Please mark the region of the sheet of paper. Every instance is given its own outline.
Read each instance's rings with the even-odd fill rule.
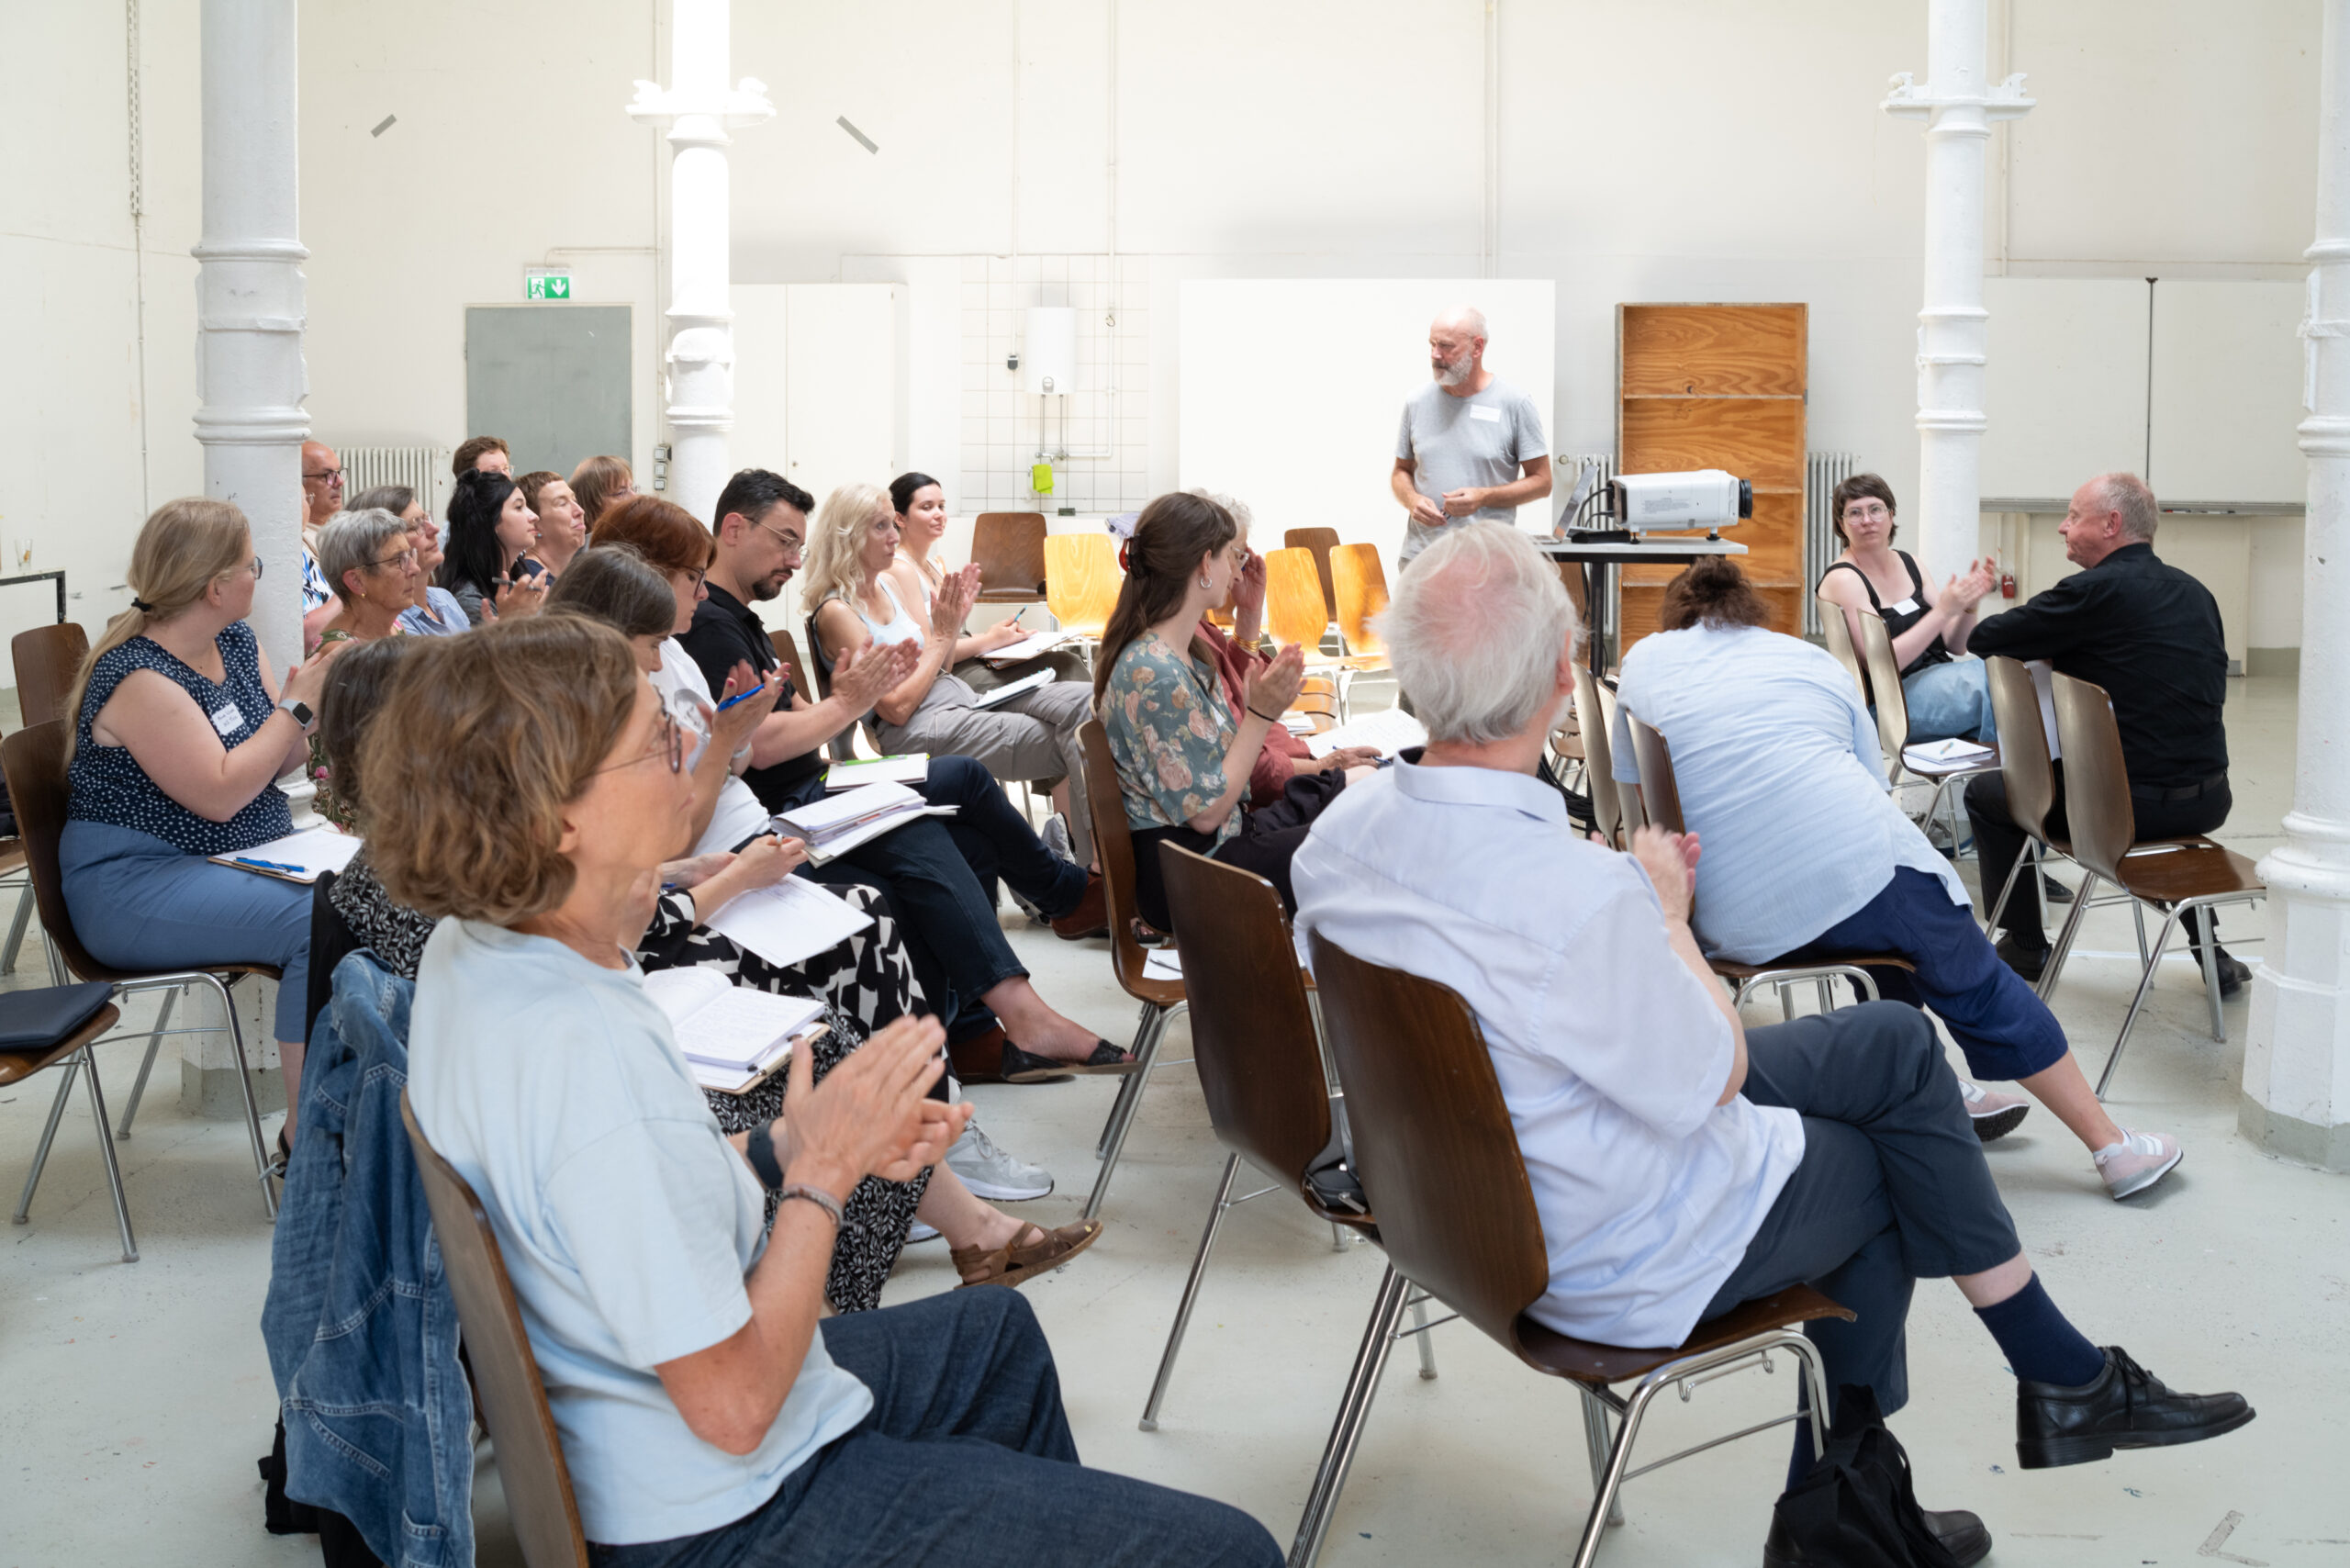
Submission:
[[[682,1017],[671,1017],[679,1045],[690,1062],[742,1072],[769,1065],[789,1047],[789,1037],[821,1014],[822,1003],[808,999],[783,997],[757,990],[728,984],[720,997],[701,1002]]]
[[[836,833],[821,845],[810,845],[811,864],[825,865],[868,842],[925,815],[953,815],[956,808],[948,806],[908,810],[901,809],[861,823],[856,827]],[[787,831],[779,821],[777,828],[780,832]]]
[[[1062,631],[1050,630],[1032,633],[1020,641],[988,653],[984,657],[990,665],[1006,666],[1041,655],[1074,639],[1077,633]]]
[[[878,781],[915,787],[927,779],[930,756],[926,752],[831,764],[824,781],[829,791],[839,792]]]
[[[1282,718],[1282,725],[1292,735],[1305,736],[1314,734],[1314,718],[1310,715],[1300,713],[1285,713]]]
[[[993,707],[1010,699],[1051,683],[1057,677],[1052,669],[1040,669],[990,691],[979,694],[973,704],[974,708],[982,710]]]
[[[777,819],[780,823],[788,817],[795,836],[805,836],[811,841],[891,811],[918,810],[923,805],[923,798],[902,783],[873,782],[793,808]]]
[[[1344,724],[1305,739],[1311,754],[1318,758],[1348,746],[1371,746],[1390,756],[1407,747],[1427,745],[1427,734],[1418,721],[1400,709],[1393,709],[1360,715]]]
[[[323,872],[341,872],[357,853],[364,840],[328,825],[302,831],[231,855],[213,857],[215,862],[313,885]]]
[[[1940,763],[1964,762],[1986,759],[1994,755],[1993,748],[1963,739],[1952,738],[1919,744],[1905,748],[1905,756],[1913,755],[1930,762]]]
[[[779,966],[789,966],[830,948],[873,924],[872,917],[823,887],[796,877],[788,877],[775,885],[740,894],[702,922],[707,929]]]
[[[1150,949],[1146,960],[1145,974],[1147,978],[1166,980],[1181,980],[1182,977],[1181,952],[1172,948]]]
[[[703,1089],[738,1095],[750,1092],[778,1070],[787,1070],[791,1055],[821,1039],[828,1031],[826,1026],[819,1023],[794,1034],[789,1043],[789,1049],[777,1052],[769,1060],[744,1070],[688,1058],[688,1068],[695,1082]]]

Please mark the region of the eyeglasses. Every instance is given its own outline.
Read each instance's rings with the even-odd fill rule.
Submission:
[[[608,765],[591,771],[591,777],[606,772],[632,767],[666,755],[672,775],[683,772],[685,764],[685,737],[683,729],[675,713],[665,708],[654,746],[643,755],[625,762]]]
[[[804,542],[800,536],[777,528],[763,521],[755,521],[753,526],[768,532],[776,536],[789,551],[799,552],[804,548]]]
[[[257,554],[250,563],[253,577],[257,581],[263,577],[265,565],[262,557]]]
[[[412,546],[401,553],[372,562],[371,568],[379,569],[397,566],[404,570],[413,568],[418,562],[419,551]]]
[[[344,472],[339,468],[332,468],[315,473],[305,473],[302,477],[306,483],[313,481],[323,481],[330,486],[341,484]]]

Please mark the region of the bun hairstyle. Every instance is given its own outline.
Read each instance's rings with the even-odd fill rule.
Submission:
[[[247,565],[254,557],[250,528],[243,512],[231,502],[201,497],[186,497],[166,502],[147,518],[133,546],[127,574],[132,607],[114,619],[83,659],[74,675],[65,710],[77,722],[69,727],[66,760],[70,764],[78,734],[78,719],[94,666],[99,657],[201,601],[214,582]]]
[[[1666,587],[1658,613],[1658,630],[1671,632],[1700,624],[1717,630],[1768,625],[1770,610],[1733,559],[1719,556],[1699,559],[1673,579]]]
[[[1116,662],[1125,647],[1151,626],[1175,613],[1182,605],[1203,556],[1225,547],[1240,535],[1240,525],[1228,509],[1212,498],[1192,492],[1175,492],[1157,497],[1144,508],[1122,555],[1127,572],[1094,660],[1095,700],[1098,708]],[[1202,657],[1213,660],[1213,653],[1193,638],[1192,646]]]
[[[907,513],[915,495],[925,487],[939,486],[941,482],[931,476],[916,471],[910,471],[900,476],[890,483],[889,492],[893,509],[901,518]]]

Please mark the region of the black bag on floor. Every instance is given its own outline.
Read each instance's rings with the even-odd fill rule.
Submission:
[[[1794,1549],[1790,1556],[1811,1568],[1957,1568],[1957,1560],[1932,1532],[1916,1499],[1907,1454],[1884,1424],[1874,1394],[1863,1386],[1842,1385],[1826,1451],[1801,1481],[1775,1503],[1774,1540]]]
[[[290,1498],[285,1489],[286,1468],[283,1418],[277,1422],[272,1454],[256,1462],[264,1484],[264,1529],[273,1535],[318,1534],[324,1568],[384,1568],[356,1528],[345,1516]]]

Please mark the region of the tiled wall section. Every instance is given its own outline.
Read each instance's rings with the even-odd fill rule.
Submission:
[[[1050,255],[965,256],[962,274],[962,510],[1111,512],[1138,510],[1147,498],[1148,286],[1146,256]],[[1025,307],[1063,305],[1076,308],[1079,392],[1052,398],[1024,392],[1021,373],[1005,368],[1007,356],[1021,345]],[[1032,490],[1030,468],[1040,451],[1108,454],[1054,461],[1054,490],[1048,497]]]

